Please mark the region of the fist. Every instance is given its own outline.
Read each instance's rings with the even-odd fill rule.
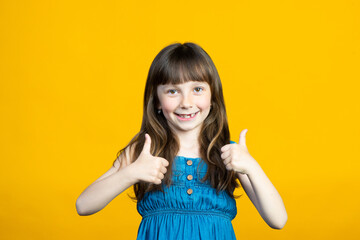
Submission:
[[[249,171],[256,163],[255,159],[249,154],[246,144],[245,137],[247,130],[248,129],[244,129],[240,134],[239,140],[239,144],[230,144],[224,145],[221,149],[221,158],[222,158],[227,170],[231,170],[244,174],[248,174]]]
[[[159,157],[155,157],[151,155],[150,151],[151,143],[151,139],[149,135],[145,133],[145,142],[142,151],[137,160],[133,163],[134,171],[137,180],[140,181],[140,180],[156,184],[161,184],[161,182],[164,177],[164,175],[167,171],[166,167],[170,164],[166,159]]]

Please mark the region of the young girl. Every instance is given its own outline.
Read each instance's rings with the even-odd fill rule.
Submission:
[[[246,193],[266,223],[272,228],[281,229],[287,221],[287,214],[282,199],[255,159],[249,154],[245,142],[246,129],[241,132],[238,144],[230,140],[229,131],[220,78],[214,64],[208,54],[199,46],[193,43],[177,43],[165,47],[155,58],[150,68],[145,89],[142,126],[140,131],[125,148],[120,150],[112,168],[88,187],[77,199],[76,206],[79,215],[89,215],[98,212],[117,196],[133,184],[137,203],[137,209],[143,218],[139,227],[137,239],[236,239],[231,221],[238,214],[233,193],[235,188],[239,187],[238,178]]]

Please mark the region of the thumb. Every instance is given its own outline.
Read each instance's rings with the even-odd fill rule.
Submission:
[[[145,153],[150,154],[151,143],[151,139],[149,135],[149,134],[146,133],[145,136],[145,140],[143,148],[142,153]]]
[[[239,144],[247,149],[245,137],[248,130],[249,129],[245,129],[241,131],[239,139]]]

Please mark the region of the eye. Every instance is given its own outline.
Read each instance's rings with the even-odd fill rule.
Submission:
[[[173,95],[177,93],[177,90],[175,89],[171,89],[166,92],[169,93],[171,95]]]
[[[195,92],[199,93],[203,91],[203,88],[201,87],[195,87],[194,90]]]

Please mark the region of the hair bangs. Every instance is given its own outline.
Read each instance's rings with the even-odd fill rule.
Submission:
[[[204,81],[211,84],[211,74],[210,70],[211,68],[206,60],[202,55],[191,52],[184,52],[180,53],[174,52],[174,54],[167,59],[167,66],[163,68],[158,79],[158,85],[171,84],[181,84],[190,81],[197,81],[202,82]]]

